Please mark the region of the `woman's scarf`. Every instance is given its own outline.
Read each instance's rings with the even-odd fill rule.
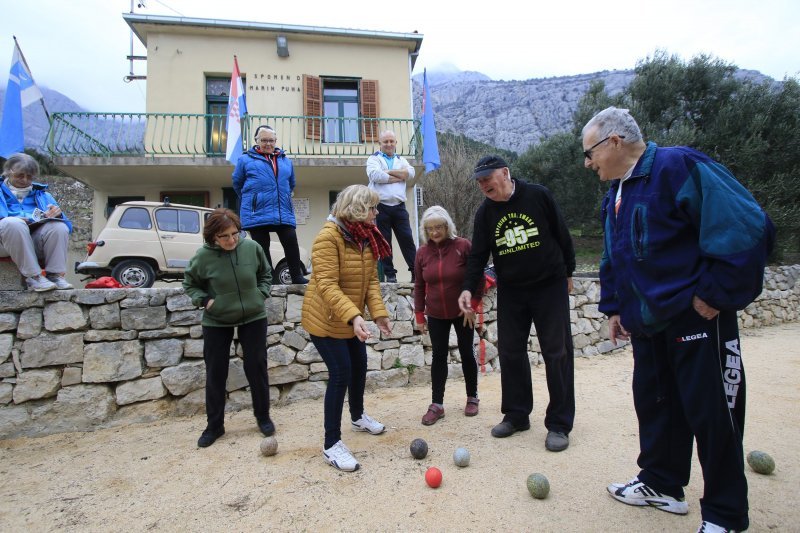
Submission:
[[[27,187],[20,188],[13,186],[7,176],[4,181],[5,184],[9,189],[17,198],[21,204],[27,196],[31,193],[32,189],[32,184]]]
[[[356,242],[360,244],[367,240],[377,258],[381,259],[392,255],[390,247],[388,243],[381,234],[376,225],[363,222],[344,222],[345,227],[352,236]]]

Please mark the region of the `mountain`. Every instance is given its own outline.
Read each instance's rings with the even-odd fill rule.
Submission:
[[[35,148],[41,152],[46,152],[47,137],[49,129],[48,119],[40,102],[36,102],[23,109],[23,119],[25,143],[25,148]],[[40,86],[41,91],[44,97],[45,105],[50,113],[55,111],[70,112],[87,111],[65,95],[55,90]],[[5,85],[0,90],[0,103],[5,101]],[[0,119],[2,116],[2,104],[0,104]]]

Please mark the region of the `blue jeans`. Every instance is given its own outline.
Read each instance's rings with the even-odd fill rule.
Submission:
[[[396,236],[409,271],[413,272],[415,260],[416,250],[409,220],[409,216],[404,203],[393,206],[380,203],[378,207],[378,214],[376,218],[376,223],[385,240],[392,246],[392,230]],[[385,276],[395,276],[397,271],[394,266],[392,256],[381,259]]]
[[[345,339],[339,339],[328,337],[319,337],[311,335],[312,342],[328,367],[329,377],[324,402],[324,425],[325,433],[324,448],[328,449],[341,439],[341,422],[345,393],[347,392],[351,417],[353,421],[358,420],[363,412],[363,401],[366,377],[367,365],[366,345],[356,337]]]

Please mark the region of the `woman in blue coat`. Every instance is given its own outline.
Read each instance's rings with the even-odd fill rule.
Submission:
[[[296,232],[296,222],[291,199],[296,182],[292,163],[283,150],[276,146],[277,134],[271,127],[262,125],[256,129],[255,138],[256,144],[238,159],[232,177],[234,189],[239,198],[242,227],[250,232],[252,238],[262,246],[270,264],[274,268],[269,250],[271,232],[276,233],[283,247],[293,283],[304,284],[309,282],[303,275]]]

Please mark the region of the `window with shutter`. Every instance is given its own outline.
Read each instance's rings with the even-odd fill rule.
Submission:
[[[308,117],[322,117],[322,81],[319,77],[308,75],[303,75],[304,99],[304,115]],[[305,135],[307,139],[321,140],[322,122],[321,118],[307,118],[305,121]]]
[[[379,124],[378,120],[379,116],[379,107],[378,84],[378,80],[360,80],[361,111],[363,136],[364,142],[377,142],[380,132]]]

